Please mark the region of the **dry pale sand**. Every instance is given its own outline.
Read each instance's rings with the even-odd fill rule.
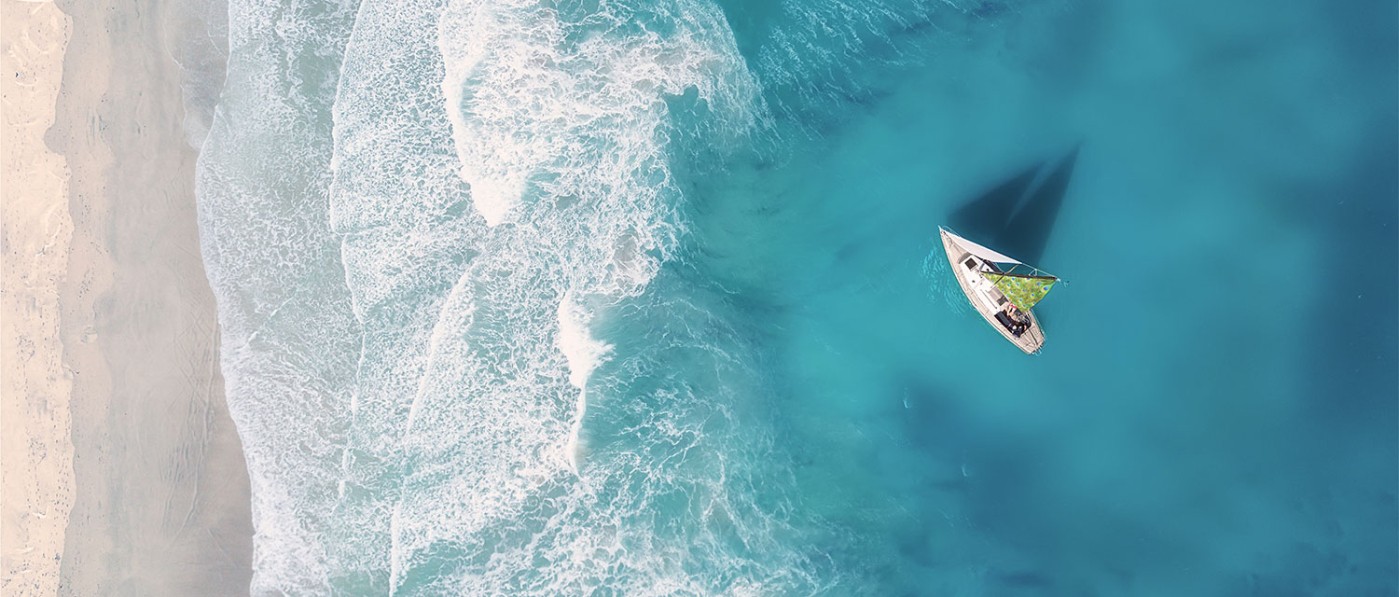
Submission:
[[[251,522],[248,480],[240,446],[225,404],[218,367],[216,313],[199,254],[193,184],[196,153],[186,142],[179,67],[170,54],[172,1],[100,0],[57,4],[71,19],[71,36],[63,58],[56,106],[51,91],[60,65],[6,68],[5,239],[5,467],[5,594],[122,595],[198,595],[247,594],[251,572]],[[53,121],[44,142],[25,147],[10,142],[10,80],[45,80],[51,95],[14,110],[37,136]],[[7,53],[14,30],[39,27],[28,11],[57,16],[53,6],[3,0]],[[12,468],[12,451],[23,459]]]
[[[67,267],[72,224],[68,214],[66,161],[45,147],[44,134],[53,123],[64,52],[70,32],[69,19],[53,5],[6,0],[0,7],[0,75],[3,171],[0,190],[0,328],[0,468],[0,595],[56,594],[64,534],[73,498],[72,444],[70,440],[69,401],[72,384],[63,363],[59,341],[59,286]]]

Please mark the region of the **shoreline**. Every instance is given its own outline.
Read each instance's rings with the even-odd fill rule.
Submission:
[[[62,547],[37,593],[174,595],[195,594],[246,594],[251,580],[252,532],[249,482],[239,439],[226,406],[218,360],[218,328],[213,296],[203,269],[195,214],[194,172],[197,155],[185,127],[184,74],[168,47],[181,38],[178,3],[150,5],[131,0],[42,4],[40,9],[65,12],[71,37],[62,60],[56,100],[49,99],[52,127],[43,126],[41,142],[67,163],[66,193],[54,203],[71,221],[71,242],[63,252],[64,267],[50,271],[47,280],[57,318],[41,319],[51,327],[35,334],[67,374],[71,388],[41,381],[65,399],[50,401],[51,411],[61,411],[72,419],[61,440],[71,439],[70,511],[47,538]],[[21,325],[35,318],[10,306],[25,297],[6,296],[5,318]],[[7,225],[7,261],[28,250],[10,240]],[[5,0],[6,14],[32,5]],[[25,211],[12,226],[22,230],[33,217]],[[33,386],[37,383],[27,371],[21,376]],[[7,153],[7,174],[15,166]]]

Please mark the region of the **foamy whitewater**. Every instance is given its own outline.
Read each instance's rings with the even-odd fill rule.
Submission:
[[[1274,260],[1218,283],[1225,294],[1327,259],[1328,235],[1371,217],[1277,196],[1279,185],[1338,193],[1359,155],[1389,150],[1365,134],[1387,123],[1385,61],[1340,75],[1328,67],[1352,52],[1321,36],[1237,60],[1256,80],[1191,70],[1203,38],[1150,8],[1074,2],[899,1],[742,3],[701,0],[300,2],[231,0],[227,77],[201,156],[198,186],[204,256],[221,311],[223,371],[254,487],[255,594],[475,595],[1104,594],[1274,594],[1277,586],[1349,594],[1394,586],[1393,458],[1392,402],[1362,399],[1336,420],[1357,445],[1296,454],[1275,449],[1295,437],[1332,437],[1311,414],[1332,370],[1308,357],[1311,349],[1247,313],[1221,327],[1178,324],[1218,316],[1205,295],[1179,295],[1140,330],[1155,340],[1135,345],[1099,325],[1094,310],[1132,302],[1208,256],[1264,242]],[[1033,361],[1007,350],[963,305],[932,239],[950,210],[1013,171],[1076,146],[1082,154],[1046,260],[1075,283],[1045,303],[1051,345]],[[1253,39],[1307,28],[1325,4],[1202,16]],[[1192,334],[1232,327],[1273,340],[1223,372]],[[1340,77],[1347,110],[1309,112],[1312,81]],[[1306,319],[1318,294],[1299,291],[1272,302],[1267,318]],[[1352,373],[1350,396],[1384,396],[1388,377]],[[1345,292],[1393,301],[1392,279]],[[1375,341],[1348,348],[1370,363],[1394,348]],[[1329,227],[1303,228],[1297,214],[1330,214]],[[1164,85],[1179,92],[1153,109],[1147,101]]]

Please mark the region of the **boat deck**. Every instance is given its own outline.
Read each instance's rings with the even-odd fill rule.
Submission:
[[[1039,351],[1045,340],[1044,332],[1032,311],[1021,311],[1021,317],[1028,322],[1028,328],[1018,335],[997,318],[1008,303],[1005,295],[980,273],[1000,271],[994,264],[968,252],[946,231],[942,229],[940,236],[954,274],[967,298],[984,319],[1006,339],[1027,354],[1033,354]]]

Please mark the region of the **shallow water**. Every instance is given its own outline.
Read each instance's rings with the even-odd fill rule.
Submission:
[[[1356,7],[1072,2],[664,3],[488,3],[464,0],[283,6],[252,0],[231,3],[229,79],[202,156],[200,194],[205,257],[220,303],[229,398],[249,458],[258,531],[254,592],[718,594],[1384,594],[1396,590],[1396,186],[1394,7]],[[1049,339],[1042,355],[1021,356],[966,307],[936,243],[936,230],[971,200],[1038,163],[1063,161],[1077,147],[1070,175],[1035,179],[1058,209],[1016,235],[1044,268],[1068,280],[1038,308]]]

